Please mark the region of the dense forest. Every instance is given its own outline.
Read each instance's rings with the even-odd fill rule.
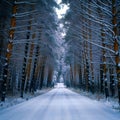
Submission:
[[[42,89],[42,87],[51,87],[55,80],[60,81],[61,77],[62,78],[67,87],[79,88],[85,91],[100,94],[104,94],[106,98],[110,97],[117,98],[120,104],[120,1],[118,0],[62,0],[62,4],[66,4],[69,8],[65,16],[60,20],[59,20],[55,11],[55,8],[60,9],[58,5],[55,0],[15,0],[0,0],[0,88],[1,100],[5,101],[6,96],[9,94],[13,94],[13,95],[17,92],[22,98],[26,92],[34,93],[38,89]],[[65,34],[63,37],[59,32],[64,32]],[[65,27],[61,29],[60,25]]]
[[[64,74],[64,77],[68,86],[77,87],[89,92],[101,94],[101,93],[105,95],[106,99],[108,97],[118,98],[120,104],[120,1],[118,0],[68,0],[64,0],[63,2],[69,5],[69,9],[63,21],[65,25],[66,31],[65,41],[67,48],[66,46],[65,55],[65,61],[69,67],[67,69]]]
[[[37,1],[33,0],[29,1],[23,1],[19,0],[15,1],[9,0],[10,1],[5,0],[1,0],[0,3],[0,88],[2,101],[6,100],[5,99],[6,93],[13,94],[13,96],[16,92],[20,93],[20,96],[23,97],[23,94],[28,92],[35,93],[33,92],[37,90],[35,89],[40,89],[44,86],[47,87],[51,86],[52,79],[57,63],[57,57],[59,45],[57,42],[60,38],[55,39],[58,33],[57,32],[57,21],[58,23],[56,12],[55,14],[54,7],[58,6],[56,2],[53,0],[48,1],[50,0],[44,1],[46,0]]]

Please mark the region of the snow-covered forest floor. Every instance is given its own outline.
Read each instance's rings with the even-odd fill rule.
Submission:
[[[104,104],[106,104],[104,105],[112,108],[112,109],[116,111],[120,111],[120,107],[118,103],[118,99],[114,98],[110,98],[110,96],[107,100],[103,94],[99,94],[99,96],[97,93],[93,94],[92,93],[81,90],[80,89],[70,88],[70,90],[71,90],[78,93],[83,96],[85,96],[95,101],[98,101]],[[14,96],[9,96],[7,97],[5,102],[0,102],[0,110],[3,109],[10,107],[23,102],[35,97],[40,95],[46,93],[52,89],[50,88],[45,88],[41,90],[37,90],[33,95],[29,93],[23,95],[25,96],[23,98],[19,97],[19,94],[18,94]]]
[[[15,93],[17,94],[13,96],[11,95],[10,95],[6,98],[5,102],[1,102],[0,100],[0,110],[3,109],[13,106],[28,100],[35,97],[43,94],[51,90],[51,88],[43,88],[42,90],[38,90],[35,92],[34,93],[34,94],[27,93],[23,95],[25,96],[22,98],[21,99],[20,94]]]
[[[63,87],[55,87],[57,88],[53,89],[46,93],[31,99],[27,101],[9,108],[1,110],[0,113],[0,120],[43,120],[97,120],[119,120],[120,118],[120,112],[116,111],[103,103],[99,102],[101,101],[94,100],[80,94],[74,92],[70,90]]]
[[[118,99],[116,98],[112,98],[110,97],[106,99],[105,97],[106,96],[102,94],[98,94],[96,93],[92,94],[92,93],[81,90],[77,88],[76,89],[74,88],[70,88],[70,90],[71,90],[78,93],[79,94],[83,96],[85,96],[95,101],[98,101],[106,105],[107,106],[111,107],[113,110],[118,111],[120,112],[120,104],[119,106]]]

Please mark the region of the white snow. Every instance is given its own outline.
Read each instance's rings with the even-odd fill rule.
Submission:
[[[118,102],[118,98],[114,98],[113,96],[113,98],[109,97],[106,99],[105,95],[97,93],[92,94],[91,92],[88,92],[81,90],[78,88],[77,89],[71,88],[72,91],[74,91],[83,96],[85,96],[95,101],[99,101],[100,102],[108,107],[108,106],[114,110],[115,111],[120,111],[120,106]]]
[[[65,83],[57,83],[55,86],[55,88],[62,88],[67,87],[63,84]]]
[[[5,101],[6,102],[0,102],[0,110],[5,109],[7,108],[15,105],[26,101],[31,99],[32,98],[33,98],[40,95],[45,93],[49,91],[50,89],[51,88],[46,89],[48,88],[43,88],[42,90],[38,90],[35,92],[34,93],[34,94],[27,93],[23,95],[25,96],[22,98],[21,99],[20,94],[17,93],[13,96],[8,96]]]
[[[7,108],[0,111],[0,120],[119,120],[120,118],[120,113],[116,111],[114,111],[108,106],[100,102],[93,100],[81,95],[76,93],[69,90],[64,87],[59,87],[52,90],[47,93],[34,98],[30,100],[19,104],[12,107]]]

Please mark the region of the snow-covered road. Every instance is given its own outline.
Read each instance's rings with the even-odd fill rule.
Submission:
[[[120,120],[120,113],[118,113],[106,106],[102,103],[92,100],[86,97],[80,95],[69,90],[65,88],[60,88],[60,87],[52,90],[45,94],[39,96],[30,100],[14,106],[0,111],[0,120]]]

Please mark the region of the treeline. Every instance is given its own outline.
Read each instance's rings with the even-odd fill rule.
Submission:
[[[66,29],[67,33],[65,37],[66,48],[66,54],[65,61],[68,66],[66,69],[66,72],[64,72],[64,78],[67,86],[70,86],[83,89],[83,90],[93,92],[91,93],[105,94],[106,98],[109,97],[114,97],[119,99],[119,104],[120,102],[120,1],[118,0],[63,0],[63,3],[66,3],[69,7],[69,9],[63,21]]]
[[[24,97],[24,94],[28,92],[33,93],[38,89],[42,89],[42,87],[49,87],[52,85],[52,81],[55,67],[56,67],[57,61],[56,63],[57,55],[57,43],[56,39],[57,33],[57,23],[58,21],[54,10],[55,9],[53,8],[58,6],[54,0],[32,0],[26,1],[22,0],[0,0],[0,90],[1,100],[5,102],[6,94],[20,94],[21,97]]]

